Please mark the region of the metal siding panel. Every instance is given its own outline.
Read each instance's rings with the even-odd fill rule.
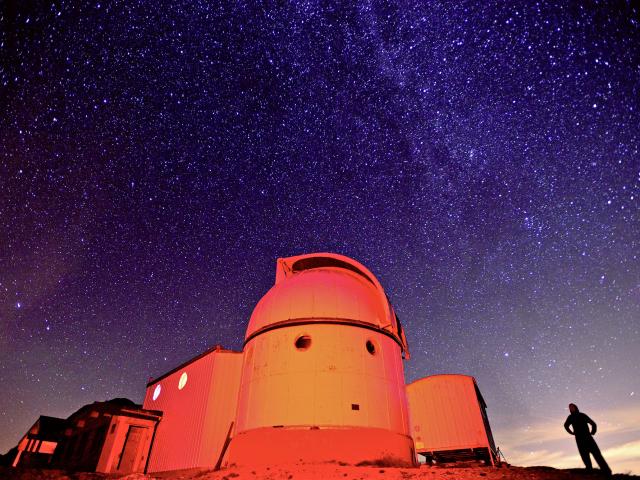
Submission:
[[[265,333],[251,340],[247,347],[247,352],[252,351],[245,361],[239,404],[237,433],[256,428],[277,425],[343,425],[343,418],[356,419],[358,425],[388,429],[408,435],[407,406],[400,348],[393,340],[379,333],[356,327],[343,325],[310,324],[308,325],[282,328]],[[311,348],[299,352],[294,345],[295,338],[304,332],[312,338]],[[376,355],[369,355],[365,346],[367,339],[373,339],[377,345]],[[360,404],[363,410],[357,415],[351,413],[351,404]]]
[[[412,419],[412,434],[417,443],[423,443],[423,447],[418,446],[418,450],[429,451],[483,447],[488,445],[486,433],[472,377],[460,375],[437,375],[419,380],[407,386],[407,392]]]
[[[373,429],[390,440],[388,454],[412,462],[405,388],[400,346],[396,342],[381,333],[349,325],[311,323],[306,325],[286,327],[269,331],[251,339],[247,345],[238,405],[238,423],[230,449],[229,463],[251,463],[256,454],[248,448],[256,438],[262,438],[263,445],[271,445],[273,435],[279,436],[281,429],[273,429],[277,424],[286,427],[306,427],[302,431],[315,431],[308,427],[318,427],[326,433],[331,427],[346,432],[348,426],[362,432],[362,441],[349,447],[349,451],[335,451],[338,459],[370,450],[368,429]],[[302,352],[294,347],[295,338],[303,333],[309,335],[312,341],[310,348]],[[368,354],[366,347],[367,338],[374,340],[377,346],[375,355]],[[409,442],[393,443],[398,436]],[[314,444],[307,447],[313,449],[322,447]],[[353,404],[360,405],[358,410],[351,409]],[[318,434],[319,439],[326,434]],[[346,439],[350,433],[344,433]]]
[[[205,422],[205,412],[211,389],[211,380],[213,372],[213,363],[216,352],[212,352],[180,370],[164,378],[159,383],[162,389],[158,398],[154,401],[152,397],[156,384],[148,386],[145,405],[149,408],[163,411],[163,416],[157,428],[148,468],[149,472],[172,470],[202,466],[202,439]],[[187,372],[188,380],[183,389],[179,391],[178,382],[183,372]]]
[[[311,379],[308,373],[293,373],[289,375],[289,393],[287,401],[288,420],[290,424],[295,426],[304,425],[308,420],[308,416],[304,409],[299,408],[302,405],[313,405],[314,392],[312,388],[305,388]]]
[[[200,465],[215,465],[220,455],[222,447],[226,439],[231,423],[235,421],[242,363],[242,353],[220,353],[215,356],[211,381],[210,395],[205,414],[205,427],[202,438]]]

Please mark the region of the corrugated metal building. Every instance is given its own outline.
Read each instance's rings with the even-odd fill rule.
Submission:
[[[275,284],[258,303],[252,315],[246,332],[243,365],[236,424],[230,446],[227,463],[236,464],[342,461],[352,463],[384,459],[399,464],[412,465],[415,458],[410,431],[402,359],[407,353],[407,343],[401,326],[379,282],[371,272],[355,260],[337,254],[320,253],[278,259]]]
[[[464,375],[447,374],[424,377],[406,386],[411,415],[412,433],[415,443],[416,451],[430,460],[443,461],[470,458],[481,458],[492,464],[497,461],[497,453],[486,413],[486,404],[473,377]]]
[[[199,467],[213,468],[219,460],[227,437],[235,417],[242,359],[242,353],[224,350],[220,347],[215,347],[148,383],[143,407],[163,411],[163,416],[156,430],[147,471],[154,472]]]

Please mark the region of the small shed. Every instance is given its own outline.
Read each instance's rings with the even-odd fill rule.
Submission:
[[[429,461],[453,461],[474,458],[483,460],[493,465],[498,462],[497,453],[486,412],[486,405],[474,377],[465,375],[451,374],[444,374],[425,377],[407,385],[407,394],[410,408],[411,430],[417,453],[422,455]]]
[[[217,345],[148,383],[143,406],[149,409],[159,410],[163,413],[152,444],[147,472],[156,472],[200,467],[205,468],[213,468],[219,463],[224,454],[235,418],[242,363],[242,353],[223,349]]]
[[[38,468],[47,467],[51,463],[55,449],[64,432],[66,424],[66,420],[59,418],[47,416],[40,416],[19,442],[16,448],[16,453],[11,465],[15,467],[17,465]]]
[[[127,399],[118,398],[112,400],[85,405],[67,419],[65,431],[54,453],[53,466],[69,470],[125,474],[144,472],[154,431],[161,414],[156,411],[146,410]]]

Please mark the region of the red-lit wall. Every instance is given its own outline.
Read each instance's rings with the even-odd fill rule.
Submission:
[[[138,472],[143,472],[149,453],[152,438],[153,430],[156,424],[155,420],[136,418],[123,415],[114,415],[111,420],[109,427],[96,468],[96,472],[108,473],[127,474]],[[135,459],[132,464],[120,463],[127,441],[128,432],[131,427],[141,428],[143,433],[134,449],[135,453]]]
[[[488,424],[483,417],[483,409],[473,377],[464,375],[434,375],[418,380],[407,386],[412,433],[415,443],[416,451],[420,453],[486,447],[493,449],[490,440],[491,436]]]
[[[338,426],[383,428],[400,434],[408,434],[409,429],[402,360],[399,346],[394,340],[378,332],[348,325],[307,324],[273,330],[256,337],[246,346],[241,388],[242,394],[239,400],[236,433],[256,428],[278,425],[291,426]],[[295,348],[295,339],[302,335],[308,336],[312,344],[305,350]],[[367,340],[375,344],[375,353],[369,353],[366,347]]]
[[[26,453],[38,453],[44,455],[53,455],[58,442],[50,441],[36,440],[30,439],[25,435],[18,444],[17,447],[17,452],[11,465],[14,467],[22,460],[22,464],[29,466],[29,464],[22,455]]]
[[[410,435],[401,351],[396,341],[379,332],[355,326],[312,323],[272,330],[255,337],[246,345],[235,435],[229,448],[228,462],[240,465],[277,462],[281,463],[341,461],[355,463],[385,458],[398,464],[412,465],[413,459],[413,443]],[[295,342],[302,335],[307,336],[312,344],[305,350],[296,349]],[[373,354],[366,349],[368,340],[376,347]]]
[[[217,461],[231,424],[235,417],[242,359],[242,354],[237,352],[212,351],[163,378],[148,385],[143,408],[163,411],[163,415],[158,425],[152,446],[147,472],[154,472],[199,467],[214,467]],[[181,390],[178,383],[184,372],[188,379]],[[154,401],[153,395],[158,384],[162,388]]]

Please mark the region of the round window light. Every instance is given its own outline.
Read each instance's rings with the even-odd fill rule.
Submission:
[[[307,335],[303,335],[299,337],[298,337],[295,342],[295,347],[299,350],[303,351],[308,349],[310,347],[311,343],[311,337]]]
[[[178,389],[181,390],[184,388],[187,382],[188,378],[188,376],[186,372],[183,372],[180,377],[178,385]]]
[[[161,386],[159,383],[155,388],[153,393],[152,398],[154,401],[158,398],[161,392]]]
[[[376,353],[376,346],[374,342],[370,340],[367,340],[366,344],[366,348],[368,352],[372,355],[375,355]]]

